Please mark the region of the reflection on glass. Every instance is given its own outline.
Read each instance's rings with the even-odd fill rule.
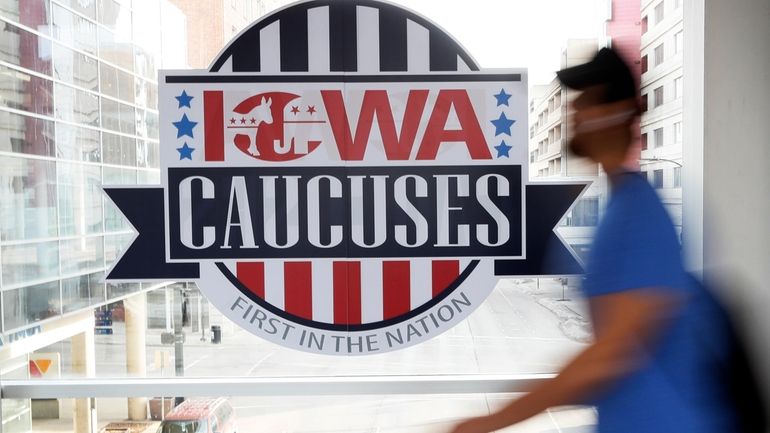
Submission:
[[[102,139],[104,151],[104,162],[108,164],[131,166],[136,166],[137,162],[137,155],[136,140],[131,137],[122,136],[114,134],[105,133],[102,133]]]
[[[112,30],[125,35],[130,39],[131,31],[131,12],[129,8],[114,0],[97,0],[98,6],[98,22],[104,25]]]
[[[0,111],[0,151],[48,156],[54,156],[54,125],[52,121],[17,114],[5,111]]]
[[[90,93],[57,83],[55,84],[56,97],[56,117],[60,119],[94,126],[99,126],[99,106],[98,97]]]
[[[127,295],[136,292],[140,291],[140,283],[133,282],[129,283],[118,283],[106,282],[107,293],[107,297],[111,299]]]
[[[103,185],[107,186],[124,185],[129,185],[136,184],[137,176],[137,170],[133,169],[113,167],[104,167],[104,176]],[[104,213],[105,231],[110,232],[128,230],[130,227],[121,213],[110,200],[105,198]]]
[[[3,287],[17,285],[57,277],[59,273],[59,264],[58,243],[54,241],[36,243],[4,246],[1,251]]]
[[[56,127],[56,145],[57,157],[64,159],[94,162],[99,162],[101,159],[101,154],[99,136],[99,132],[91,129],[66,124],[59,122]]]
[[[147,78],[155,79],[157,75],[158,63],[160,60],[160,44],[157,42],[161,40],[160,25],[160,2],[153,2],[144,1],[133,3],[134,11],[134,16],[143,18],[133,20],[133,31],[135,47],[135,70],[138,74]]]
[[[136,134],[136,115],[132,106],[114,101],[106,98],[102,98],[102,119],[103,127],[117,132],[121,132],[127,134]]]
[[[4,106],[43,115],[51,115],[53,103],[52,98],[53,93],[51,80],[27,74],[23,72],[4,66],[0,66],[0,99]]]
[[[63,309],[65,314],[91,305],[91,299],[89,283],[90,279],[90,275],[82,275],[77,277],[61,279],[62,293]]]
[[[94,0],[60,0],[59,3],[61,3],[80,13],[89,18],[94,19],[96,10],[96,5]]]
[[[133,46],[130,35],[131,32],[130,27],[122,34],[117,34],[100,26],[98,29],[99,47],[99,55],[101,59],[106,60],[114,64],[131,71],[134,71],[134,53]]]
[[[53,44],[54,71],[54,76],[58,79],[84,88],[89,90],[98,91],[99,85],[97,63],[96,59],[72,50],[59,44]]]
[[[4,23],[0,29],[0,60],[37,72],[51,76],[51,42],[47,39],[41,37],[8,23]]]
[[[128,246],[131,242],[134,236],[134,233],[121,233],[123,234],[105,235],[104,240],[104,258],[107,266],[110,266],[122,253]]]
[[[0,221],[0,241],[37,239],[56,236],[57,232],[56,197],[56,167],[53,161],[36,160],[18,157],[0,156]]]
[[[73,163],[57,162],[58,193],[60,214],[59,223],[60,235],[64,236],[97,233],[102,232],[102,203],[101,180],[101,167],[97,166]]]
[[[104,269],[104,241],[102,236],[94,236],[60,241],[60,251],[61,271],[62,275],[72,275]]]
[[[127,102],[134,102],[134,79],[132,75],[128,73],[101,62],[100,67],[100,75],[101,89],[102,93]]]
[[[20,23],[45,34],[49,34],[49,0],[0,0],[0,15]]]
[[[68,45],[91,54],[96,54],[96,25],[92,22],[84,18],[74,14],[70,11],[60,6],[54,4],[53,9],[53,37],[63,42]],[[89,0],[73,0],[70,2],[77,5],[89,3],[93,7],[93,2]],[[93,13],[87,16],[93,18]],[[79,10],[83,8],[73,8]]]

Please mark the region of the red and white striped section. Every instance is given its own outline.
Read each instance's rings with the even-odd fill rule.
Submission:
[[[270,304],[291,314],[306,319],[324,323],[343,324],[366,324],[397,317],[419,307],[444,291],[460,274],[471,260],[445,259],[377,260],[347,261],[325,259],[309,261],[288,261],[274,260],[250,262],[231,262],[226,265],[250,291]]]

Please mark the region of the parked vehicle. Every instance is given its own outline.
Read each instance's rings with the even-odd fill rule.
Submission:
[[[186,400],[167,414],[156,433],[236,433],[237,429],[234,410],[226,398],[213,398],[209,399],[194,399]]]

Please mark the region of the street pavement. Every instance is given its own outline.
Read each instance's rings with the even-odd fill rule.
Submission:
[[[563,301],[561,283],[552,279],[541,279],[539,287],[534,280],[504,280],[484,303],[463,323],[435,338],[419,345],[399,351],[361,357],[335,357],[302,353],[275,345],[234,326],[219,314],[212,314],[211,323],[223,326],[222,344],[211,344],[208,331],[203,339],[187,327],[184,348],[184,376],[191,377],[250,376],[269,377],[381,375],[502,374],[554,372],[586,344],[590,333],[585,316],[585,309],[577,294],[568,290]],[[465,417],[484,414],[513,397],[504,395],[475,395],[389,395],[324,397],[233,397],[231,401],[236,410],[240,432],[332,433],[375,432],[444,432],[452,422]],[[550,411],[506,431],[528,433],[543,432],[586,433],[591,431],[596,416],[590,407]],[[113,336],[96,336],[97,377],[126,377],[123,323],[115,323]],[[173,346],[161,345],[160,330],[149,330],[147,337],[147,364],[149,377],[169,377],[173,375]],[[100,428],[109,422],[126,420],[127,414],[125,399],[99,399],[97,403]],[[34,421],[34,432],[65,431],[71,428],[71,401],[62,400],[62,419],[55,421]],[[62,352],[63,376],[68,377],[69,342],[62,342],[44,350]],[[156,351],[169,351],[172,363],[162,371],[155,366]]]

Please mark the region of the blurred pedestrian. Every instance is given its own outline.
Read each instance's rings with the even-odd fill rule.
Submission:
[[[624,167],[633,139],[633,125],[640,112],[636,85],[629,68],[613,49],[603,48],[588,63],[558,71],[557,76],[564,86],[582,91],[573,103],[573,136],[569,144],[571,152],[600,164],[608,178],[611,191],[606,211],[597,229],[588,260],[582,289],[587,297],[594,330],[594,341],[566,365],[556,377],[546,381],[494,413],[460,423],[452,431],[456,433],[490,432],[525,420],[551,407],[569,405],[593,405],[598,411],[598,433],[722,433],[735,431],[729,407],[715,380],[708,375],[700,342],[693,335],[691,301],[698,289],[683,267],[677,235],[667,212],[645,176]]]

